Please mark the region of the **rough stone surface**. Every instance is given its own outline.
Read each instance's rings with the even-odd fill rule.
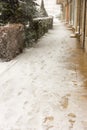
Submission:
[[[19,24],[12,24],[5,26],[1,26],[0,29],[0,58],[2,58],[3,60],[3,57],[6,61],[9,60],[13,59],[15,56],[22,52],[23,48],[24,38],[24,29],[23,25]]]

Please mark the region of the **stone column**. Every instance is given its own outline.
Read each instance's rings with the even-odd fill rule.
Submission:
[[[85,41],[86,53],[87,51],[87,0],[86,2],[86,32]]]
[[[72,18],[72,12],[73,14],[72,5],[72,1],[71,3],[71,25],[73,25]]]
[[[81,27],[82,19],[81,16],[82,18],[81,9],[81,0],[79,0],[79,36],[81,33]]]
[[[75,30],[76,20],[76,0],[73,0],[73,4],[72,2],[73,6],[73,27]]]
[[[72,6],[72,0],[69,5],[70,5],[70,14],[69,12],[70,16],[70,25],[73,25],[72,19],[73,21],[72,14],[73,13]]]
[[[80,12],[79,16],[80,22],[79,20],[80,24],[80,30],[79,31],[81,35],[80,38],[80,42],[83,49],[83,27],[84,23],[83,25],[84,21],[83,23],[84,19],[83,21],[84,17],[84,11],[83,0],[80,0]]]
[[[61,20],[64,21],[64,11],[65,13],[64,9],[64,5],[62,4],[61,4]]]
[[[83,24],[82,29],[82,46],[85,50],[85,46],[86,42],[85,44],[86,34],[86,11],[87,5],[86,7],[87,1],[85,0],[83,2],[83,19],[82,26]]]
[[[67,2],[66,7],[66,22],[69,23],[69,4]]]
[[[69,25],[71,25],[72,17],[72,5],[70,1],[68,2],[69,8],[69,13],[68,11],[69,15]]]
[[[66,12],[65,8],[66,10],[64,3],[63,5],[63,19],[65,22],[65,17],[66,13],[64,12]]]
[[[74,0],[72,0],[72,26],[74,26],[74,18],[75,6]]]
[[[75,9],[74,16],[74,23],[75,33],[78,33],[79,31],[79,0],[75,0],[74,11]]]
[[[73,0],[72,3],[72,14],[71,15],[73,28],[74,29],[74,33],[73,37],[78,37],[79,35],[79,22],[80,18],[79,20],[80,8],[80,0]]]
[[[66,15],[65,13],[65,18],[66,24],[68,22],[67,19],[67,5],[65,5],[65,9]]]
[[[68,21],[70,26],[71,20],[71,9],[70,2],[68,3],[69,9],[69,10],[68,14],[69,12],[68,16],[69,18]]]
[[[72,21],[73,27],[75,31],[76,34],[79,33],[79,10],[80,12],[79,1],[81,0],[73,0],[72,3]]]
[[[86,38],[87,36],[87,0],[86,2]]]

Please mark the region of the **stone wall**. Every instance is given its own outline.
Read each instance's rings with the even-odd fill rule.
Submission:
[[[44,17],[42,18],[36,18],[33,20],[35,32],[36,32],[36,40],[40,38],[42,36],[47,32],[48,32],[48,30],[53,28],[53,17]]]
[[[12,24],[5,26],[1,26],[0,29],[0,58],[5,59],[7,61],[11,60],[12,59],[17,55],[23,51],[24,39],[24,29],[23,25],[19,24]]]

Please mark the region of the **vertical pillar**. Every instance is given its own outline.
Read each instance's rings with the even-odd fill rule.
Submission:
[[[73,12],[72,7],[72,0],[70,3],[70,25],[73,25],[73,21],[72,23],[73,20],[72,15]]]
[[[79,0],[79,36],[81,33],[81,0]]]
[[[66,7],[66,22],[69,23],[69,4],[67,2]]]
[[[72,0],[72,24],[74,27],[75,15],[75,0]]]
[[[64,20],[64,13],[65,13],[64,9],[64,5],[62,3],[61,5],[61,12],[62,12],[61,16],[61,20],[65,21]]]
[[[86,38],[87,36],[87,0],[86,2]]]
[[[67,5],[65,5],[65,22],[67,22]]]
[[[64,3],[63,6],[63,20],[65,21],[66,10],[64,9],[66,9]]]
[[[81,47],[83,48],[83,29],[84,25],[83,27],[84,23],[83,25],[84,21],[84,5],[83,7],[84,3],[83,0],[80,0],[80,12],[79,17],[80,21],[79,25],[80,25],[79,31],[81,35],[80,38]]]
[[[72,3],[72,18],[73,20],[72,19],[73,23],[73,27],[75,30],[75,0],[73,0]]]
[[[70,5],[68,1],[68,24],[70,24]]]
[[[87,51],[87,0],[86,2],[86,32],[85,41],[86,53]]]
[[[68,13],[70,14],[68,14],[69,20],[68,21],[70,26],[71,20],[71,9],[70,2],[68,3],[69,9]]]
[[[86,32],[86,7],[87,1],[85,0],[83,2],[83,39],[82,37],[83,41],[82,39],[83,45],[84,50],[85,48],[85,44]]]
[[[80,17],[80,34],[82,34],[83,22],[83,0],[80,0],[80,15],[79,13]]]
[[[66,23],[66,6],[64,2],[62,5],[62,11],[63,19]]]
[[[80,10],[79,5],[80,1],[79,3],[80,0],[73,0],[72,5],[72,10],[73,14],[72,12],[72,18],[73,20],[72,21],[73,27],[75,30],[76,35],[79,34],[79,14]]]
[[[80,0],[77,0],[76,3],[76,27],[75,28],[77,33],[79,34],[79,18],[80,6]]]

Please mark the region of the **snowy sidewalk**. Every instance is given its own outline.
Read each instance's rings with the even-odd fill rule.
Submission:
[[[62,23],[58,22],[58,24],[54,25],[54,29],[49,31],[46,35],[41,38],[37,44],[33,47],[24,51],[24,53],[19,56],[12,61],[8,62],[9,63],[0,62],[0,119],[0,130],[87,130],[87,57],[81,49],[79,44],[76,39],[71,39],[70,36],[71,33]]]

